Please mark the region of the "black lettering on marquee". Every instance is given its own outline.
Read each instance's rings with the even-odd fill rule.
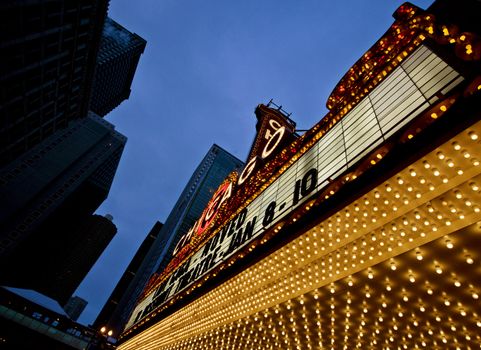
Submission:
[[[229,254],[236,250],[242,243],[243,229],[241,229],[237,231],[231,240],[228,250],[228,254]]]
[[[301,190],[301,194],[302,196],[306,196],[312,192],[315,188],[317,184],[318,177],[318,173],[316,168],[311,168],[310,170],[306,172],[302,179]]]
[[[163,301],[167,299],[168,295],[170,294],[170,290],[171,286],[167,286],[169,287],[162,289],[162,292],[157,296],[153,299]]]
[[[139,311],[137,314],[133,323],[135,324],[136,323],[139,321],[143,313],[142,311]]]
[[[205,245],[201,256],[201,260],[193,269],[189,269],[191,258],[184,262],[170,277],[170,278],[159,286],[154,293],[153,299],[142,311],[137,314],[134,323],[136,323],[166,301],[170,295],[175,294],[187,287],[191,282],[196,280],[212,268],[226,255],[228,255],[234,251],[252,238],[254,234],[254,227],[258,216],[253,217],[243,228],[237,229],[244,224],[247,214],[247,209],[244,209],[237,217],[229,222],[220,232],[217,239],[212,239]],[[221,247],[220,243],[227,237],[233,236],[229,246],[226,252],[221,252]],[[174,294],[170,291],[175,287]],[[174,280],[178,283],[169,283]]]
[[[188,270],[190,259],[189,259],[186,261],[173,273],[171,278],[169,278],[169,280],[174,281],[179,278]]]
[[[178,285],[176,291],[180,291],[181,290],[188,285],[191,281],[192,271],[189,271],[181,277],[178,282]]]
[[[255,224],[257,217],[255,216],[252,220],[247,223],[245,227],[237,231],[231,241],[228,249],[226,255],[228,255],[234,251],[239,247],[245,243],[247,241],[252,238]]]
[[[192,278],[195,280],[197,277],[200,269],[204,260],[203,259],[200,263],[196,264],[196,265],[192,273]]]
[[[233,220],[230,222],[228,235],[231,236],[235,233],[235,221]]]
[[[153,298],[155,298],[160,294],[162,293],[165,287],[166,283],[165,282],[163,283],[159,286],[158,286],[153,295]]]
[[[276,203],[275,201],[272,201],[267,207],[265,211],[264,220],[263,218],[262,224],[264,227],[267,226],[273,221],[275,213]]]
[[[158,299],[154,299],[152,303],[153,307],[153,309],[154,309],[161,305],[165,300],[164,299],[156,298]],[[165,298],[167,298],[166,296]]]
[[[244,236],[243,234],[244,241],[243,243],[252,238],[255,224],[257,218],[255,215],[251,221],[247,223],[244,229]]]
[[[237,230],[241,228],[244,223],[245,219],[247,215],[247,208],[244,208],[239,214],[236,220],[237,220],[236,230],[237,228]]]
[[[154,307],[153,308],[153,304],[152,302],[148,304],[146,308],[142,311],[142,318],[146,316],[152,311],[153,311]]]
[[[293,202],[294,207],[299,202],[301,198],[306,196],[310,194],[314,190],[317,185],[318,179],[318,172],[316,168],[312,168],[306,172],[301,180],[297,180],[295,184]]]
[[[212,246],[215,246],[214,243],[215,236],[214,239],[212,239],[206,243],[204,247],[202,252],[201,257],[202,258],[208,255],[210,250]]]
[[[224,237],[228,234],[230,227],[231,226],[232,222],[230,222],[224,226],[221,231],[221,233],[223,236]]]

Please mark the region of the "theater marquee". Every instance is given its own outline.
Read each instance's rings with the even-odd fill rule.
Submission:
[[[182,254],[183,246],[196,239],[207,231],[217,233],[182,261],[138,303],[128,323],[127,329],[140,322],[154,310],[165,305],[178,295],[191,287],[198,281],[270,229],[274,230],[278,224],[310,198],[324,190],[336,179],[347,175],[362,158],[377,149],[391,136],[402,128],[421,112],[435,106],[441,95],[445,95],[464,80],[462,76],[426,46],[420,45],[413,49],[399,65],[395,65],[389,75],[384,79],[338,121],[334,123],[294,161],[288,162],[279,171],[280,175],[266,188],[245,206],[241,203],[229,211],[237,215],[215,227],[211,226],[217,214],[231,197],[237,196],[243,191],[246,180],[262,171],[263,162],[285,145],[285,137],[294,131],[274,118],[268,118],[261,127],[254,146],[258,148],[251,156],[243,172],[236,179],[226,180],[216,193],[202,216],[190,232],[180,241],[175,253]],[[377,154],[379,161],[383,154]]]

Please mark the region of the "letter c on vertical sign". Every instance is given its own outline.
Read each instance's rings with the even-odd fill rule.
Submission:
[[[269,124],[274,130],[278,130],[281,126],[281,124],[277,121],[273,119],[271,119],[269,120]]]
[[[208,205],[206,214],[205,215],[205,220],[209,220],[214,217],[216,213],[224,201],[228,199],[231,196],[232,192],[232,184],[233,183],[229,182],[227,187],[223,186],[220,190],[222,191],[217,191],[214,200]]]
[[[275,132],[276,131],[280,128],[281,128],[281,124],[277,121],[273,119],[270,119],[268,123],[272,128]],[[265,133],[264,138],[268,140],[273,137],[273,134],[271,134],[271,130],[269,129],[267,129]]]
[[[272,136],[267,142],[263,150],[262,154],[262,158],[264,159],[268,157],[276,148],[279,144],[285,132],[285,127],[283,126],[276,130],[276,131]]]
[[[224,202],[231,196],[232,190],[232,182],[227,182],[218,189],[209,203],[207,207],[204,211],[199,222],[196,232],[197,235],[201,235],[209,226],[215,217],[215,215],[218,211],[222,204]]]
[[[256,159],[254,156],[246,165],[241,174],[239,177],[237,184],[240,185],[245,182],[245,180],[249,177],[256,166]]]
[[[192,235],[195,230],[197,222],[187,233],[183,235],[177,244],[173,252],[173,255],[176,255],[181,248],[182,248],[189,242]]]

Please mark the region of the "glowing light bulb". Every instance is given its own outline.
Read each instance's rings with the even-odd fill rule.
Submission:
[[[446,246],[448,249],[452,249],[454,246],[451,240],[449,239],[447,239],[446,242]]]
[[[416,251],[416,259],[420,261],[424,259],[423,258],[421,251],[417,250],[419,251]]]

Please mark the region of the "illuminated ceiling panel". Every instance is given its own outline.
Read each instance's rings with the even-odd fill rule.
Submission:
[[[481,342],[481,305],[478,300],[481,289],[481,185],[480,146],[481,122],[478,122],[333,215],[267,257],[121,345],[119,349],[350,349],[358,348],[367,349],[475,349]]]

